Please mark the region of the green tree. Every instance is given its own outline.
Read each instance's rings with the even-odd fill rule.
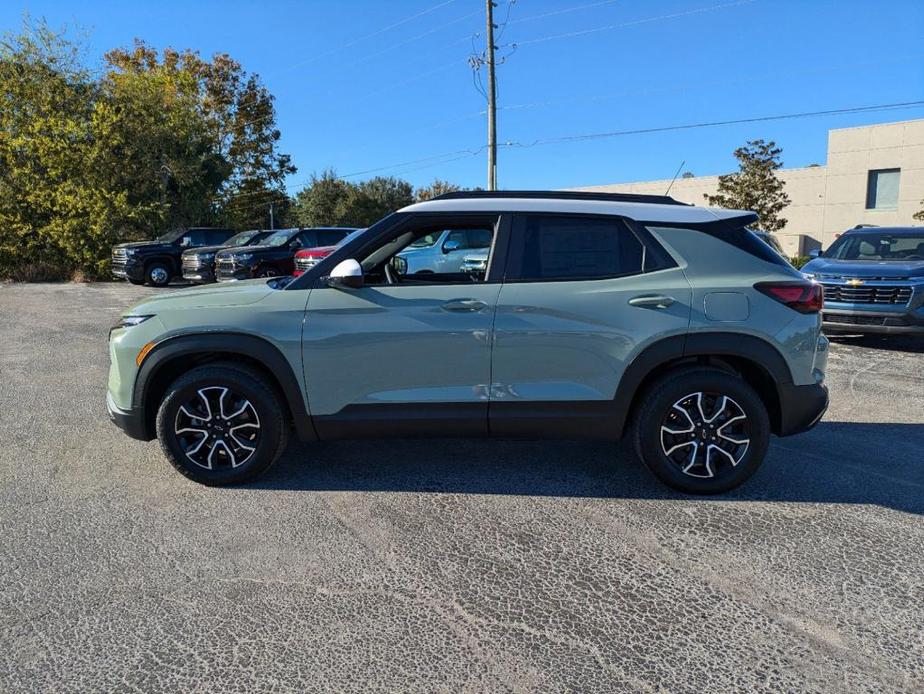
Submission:
[[[379,176],[353,185],[346,196],[344,222],[349,226],[367,227],[387,215],[414,202],[413,189],[410,183],[399,178]]]
[[[924,221],[924,200],[922,200],[922,209],[913,215],[913,219],[920,221]]]
[[[436,178],[432,183],[427,186],[416,189],[415,194],[416,201],[426,201],[444,194],[464,190],[459,185]]]
[[[333,170],[327,169],[319,175],[313,174],[308,185],[296,194],[294,206],[294,218],[300,226],[322,226],[327,225],[367,227],[391,212],[414,202],[412,185],[406,181],[392,177],[377,177],[358,183],[349,182],[339,178]]]
[[[719,177],[718,195],[703,195],[710,205],[732,209],[752,210],[759,215],[758,228],[773,232],[782,230],[788,221],[779,215],[790,202],[790,198],[784,190],[784,183],[774,174],[782,165],[780,158],[782,151],[773,141],[767,142],[761,139],[748,141],[746,146],[736,149],[734,155],[739,163],[739,171]]]
[[[29,275],[24,269],[39,265],[53,268],[62,276],[76,269],[92,276],[106,275],[110,246],[117,241],[148,238],[169,228],[197,224],[221,223],[243,228],[266,225],[269,201],[277,201],[276,218],[283,223],[290,202],[284,191],[284,177],[295,170],[288,156],[280,153],[272,98],[258,80],[225,54],[204,61],[195,52],[168,49],[160,53],[138,41],[131,50],[116,50],[106,54],[104,75],[97,79],[85,68],[80,44],[65,34],[27,21],[23,31],[0,38],[0,199],[0,278]]]

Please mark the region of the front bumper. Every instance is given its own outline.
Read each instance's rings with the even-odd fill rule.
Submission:
[[[183,268],[182,275],[185,280],[196,283],[212,283],[216,281],[215,273],[210,268],[188,269]]]
[[[900,312],[891,311],[858,309],[848,305],[835,304],[826,302],[822,314],[824,331],[829,333],[834,332],[896,334],[924,334],[924,310],[904,310]]]
[[[253,279],[253,269],[247,265],[236,264],[232,266],[228,264],[218,264],[215,271],[215,279],[217,282]]]
[[[778,388],[780,403],[780,418],[778,436],[788,436],[804,432],[814,427],[822,417],[827,409],[829,402],[828,388],[823,384],[818,383],[807,385],[781,384]]]
[[[114,278],[120,279],[140,281],[145,280],[143,263],[130,259],[122,262],[116,261],[112,261],[111,272]]]
[[[111,395],[107,392],[107,410],[111,421],[127,435],[131,438],[144,441],[148,441],[153,438],[150,434],[142,413],[136,410],[123,410],[116,406],[112,399]]]

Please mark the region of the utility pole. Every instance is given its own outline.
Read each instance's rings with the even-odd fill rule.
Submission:
[[[496,140],[496,110],[495,61],[495,56],[493,12],[495,4],[492,0],[486,0],[487,32],[486,61],[488,73],[488,104],[487,108],[488,122],[488,171],[487,188],[492,191],[496,189],[496,157],[497,153]]]
[[[269,205],[270,228],[270,230],[274,230],[274,203],[271,202]]]

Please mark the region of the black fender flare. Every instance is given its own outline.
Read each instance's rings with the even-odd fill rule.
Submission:
[[[142,413],[146,422],[151,420],[151,413],[146,411],[152,384],[157,382],[158,375],[166,365],[184,357],[221,354],[247,357],[258,362],[273,375],[285,399],[299,435],[304,440],[314,440],[315,436],[300,383],[289,362],[277,347],[264,338],[249,334],[226,331],[171,336],[157,343],[146,356],[138,371],[133,391],[133,408]]]
[[[621,436],[630,415],[630,410],[642,384],[660,368],[669,363],[697,357],[735,357],[745,359],[761,368],[775,385],[778,399],[782,397],[782,390],[793,382],[791,372],[787,363],[775,346],[760,338],[746,334],[715,331],[670,336],[656,341],[639,352],[622,374],[614,399],[615,407],[614,425],[617,429],[617,435]]]

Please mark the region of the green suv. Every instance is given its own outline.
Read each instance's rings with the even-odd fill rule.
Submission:
[[[144,440],[158,438],[168,459],[182,474],[210,486],[240,482],[266,471],[283,451],[291,431],[304,441],[368,437],[537,437],[618,439],[630,434],[641,459],[666,484],[689,493],[719,493],[739,485],[755,472],[765,455],[771,433],[783,436],[805,431],[819,420],[828,404],[824,378],[828,343],[820,329],[822,292],[746,228],[757,220],[753,213],[688,206],[667,197],[566,192],[508,192],[456,192],[407,207],[378,222],[299,277],[252,280],[162,294],[132,306],[111,330],[108,405],[111,418],[130,436]],[[483,271],[403,274],[400,253],[428,234],[489,229],[492,245]]]

